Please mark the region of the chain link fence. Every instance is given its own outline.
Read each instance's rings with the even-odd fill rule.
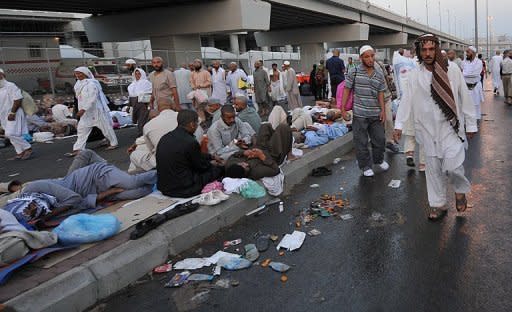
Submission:
[[[285,60],[291,61],[291,66],[297,68],[301,59],[298,53],[251,51],[243,53],[232,53],[209,47],[204,47],[199,51],[149,50],[128,50],[80,49],[61,45],[60,48],[18,47],[0,47],[0,66],[5,72],[8,80],[14,82],[22,89],[30,93],[37,102],[49,106],[55,103],[61,103],[73,101],[73,87],[76,81],[72,70],[79,66],[88,66],[95,76],[100,82],[106,94],[113,101],[123,101],[127,94],[127,87],[131,82],[131,75],[124,62],[130,58],[135,60],[138,66],[144,69],[148,74],[152,71],[151,60],[154,56],[162,57],[166,66],[171,70],[183,66],[187,66],[195,59],[201,59],[207,69],[215,60],[219,60],[225,69],[229,63],[234,62],[249,75],[252,75],[255,61],[262,60],[265,67],[270,68],[274,62],[280,67]]]

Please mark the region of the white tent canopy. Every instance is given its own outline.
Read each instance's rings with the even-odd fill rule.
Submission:
[[[61,59],[88,59],[99,58],[96,56],[91,54],[75,48],[71,46],[67,45],[59,45]]]

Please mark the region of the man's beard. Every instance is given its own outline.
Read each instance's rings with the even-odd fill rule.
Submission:
[[[160,72],[163,70],[163,66],[159,66],[161,67],[154,67],[155,71]]]

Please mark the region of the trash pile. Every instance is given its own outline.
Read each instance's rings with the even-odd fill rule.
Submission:
[[[341,193],[336,194],[322,194],[319,199],[319,200],[311,202],[310,207],[302,210],[300,214],[295,221],[296,228],[301,228],[302,225],[307,225],[319,217],[325,218],[332,217],[337,217],[343,220],[348,220],[353,218],[351,214],[342,214],[341,211],[350,205],[348,199],[344,199]],[[314,233],[307,233],[311,236],[315,236],[320,234],[313,231],[309,231]]]
[[[224,279],[220,278],[223,270],[230,271],[235,271],[248,269],[254,266],[259,266],[262,268],[268,268],[281,274],[279,278],[281,282],[286,283],[289,278],[284,274],[291,269],[290,265],[271,258],[262,256],[271,246],[275,246],[279,256],[286,254],[281,249],[291,252],[299,249],[302,245],[306,237],[306,232],[294,231],[293,233],[284,235],[279,242],[279,235],[271,234],[265,234],[258,232],[253,236],[254,242],[242,245],[242,238],[222,242],[222,249],[218,251],[210,257],[192,258],[188,258],[175,262],[174,264],[170,261],[153,269],[153,273],[160,274],[168,273],[174,270],[178,271],[165,283],[165,287],[173,288],[182,286],[188,283],[201,282],[211,282],[213,287],[220,288],[224,288],[235,287],[239,285],[239,281],[232,279]],[[203,251],[200,249],[195,253],[202,255]],[[202,273],[194,273],[195,270],[201,270]],[[260,262],[256,261],[261,258],[265,258]],[[282,202],[279,201],[279,206],[282,207]],[[206,268],[211,267],[208,273]]]

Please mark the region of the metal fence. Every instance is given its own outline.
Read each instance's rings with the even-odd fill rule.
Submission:
[[[252,74],[254,61],[263,60],[265,66],[270,68],[273,62],[280,66],[286,60],[290,61],[292,66],[297,68],[301,59],[298,53],[251,51],[244,53],[232,53],[213,48],[203,48],[199,51],[147,50],[110,50],[78,49],[68,46],[60,46],[60,48],[41,48],[28,46],[20,48],[14,47],[0,47],[0,66],[5,72],[8,80],[13,82],[33,96],[36,101],[41,101],[49,105],[56,102],[73,101],[73,87],[75,80],[73,73],[73,69],[79,66],[88,66],[101,83],[105,91],[113,101],[120,100],[127,95],[127,87],[131,80],[131,76],[125,65],[125,61],[129,58],[134,59],[148,74],[152,71],[151,62],[152,57],[157,56],[162,57],[166,66],[172,70],[183,65],[187,65],[195,59],[202,59],[204,66],[210,66],[214,60],[220,60],[225,69],[229,63],[236,62],[248,75]]]

